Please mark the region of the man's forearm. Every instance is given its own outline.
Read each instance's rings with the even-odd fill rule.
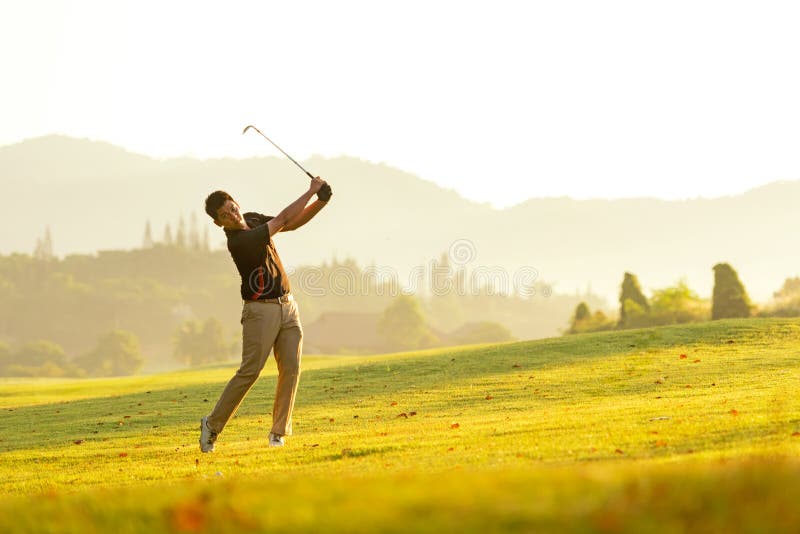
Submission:
[[[327,202],[318,200],[309,205],[294,219],[290,219],[283,229],[284,231],[297,229],[305,224],[309,221],[327,205]]]
[[[301,214],[311,198],[315,193],[310,190],[307,191],[278,214],[276,217],[278,223],[281,227],[285,226],[288,222],[296,218]]]

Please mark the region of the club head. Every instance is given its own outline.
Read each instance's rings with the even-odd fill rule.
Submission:
[[[243,134],[244,134],[251,128],[258,130],[253,125],[249,125],[245,127],[242,133]]]

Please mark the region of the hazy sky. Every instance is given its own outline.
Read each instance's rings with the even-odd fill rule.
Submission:
[[[534,196],[612,197],[645,195],[672,198],[725,195],[775,180],[800,178],[800,7],[795,2],[607,2],[590,1],[510,2],[196,2],[25,1],[0,3],[0,66],[3,76],[0,104],[0,145],[53,132],[104,140],[156,157],[191,155],[200,157],[274,155],[278,152],[258,137],[241,137],[242,127],[253,122],[295,157],[348,155],[392,165],[459,191],[466,197],[503,206]]]

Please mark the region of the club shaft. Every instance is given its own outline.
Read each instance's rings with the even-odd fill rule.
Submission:
[[[299,163],[264,134],[255,126],[250,125],[245,128],[244,133],[251,128],[257,132],[274,146],[288,158],[296,165],[307,175],[312,179],[315,177],[303,167]]]

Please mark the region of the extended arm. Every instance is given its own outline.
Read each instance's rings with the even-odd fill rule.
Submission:
[[[313,203],[305,207],[301,213],[296,217],[288,222],[281,230],[285,232],[295,230],[308,222],[327,205],[326,201],[318,200]]]
[[[282,230],[285,225],[290,221],[299,217],[313,195],[316,194],[325,182],[318,177],[311,180],[309,189],[272,219],[267,222],[270,236],[274,235]]]

